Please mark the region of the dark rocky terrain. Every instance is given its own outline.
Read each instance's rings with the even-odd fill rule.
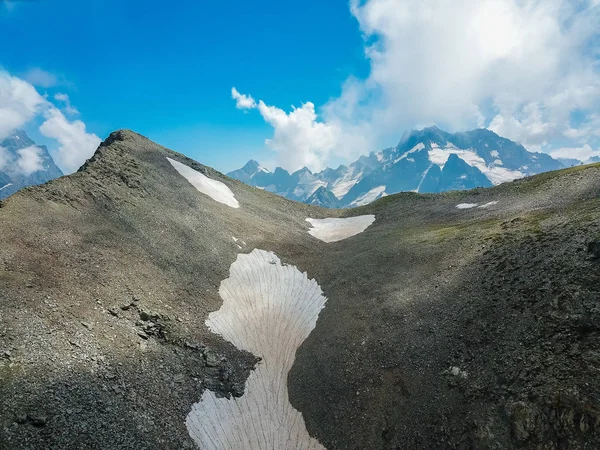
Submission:
[[[220,308],[219,286],[237,255],[257,248],[275,252],[283,262],[296,266],[318,282],[328,300],[315,328],[298,351],[288,382],[291,403],[303,414],[308,431],[328,449],[600,449],[600,165],[577,166],[483,189],[435,194],[401,193],[352,210],[328,210],[292,201],[238,182],[126,130],[113,133],[78,173],[20,191],[0,204],[0,449],[194,449],[185,426],[185,417],[206,388],[225,396],[243,396],[244,383],[259,357],[239,350],[205,328],[206,315]],[[328,244],[309,236],[306,218],[343,217],[374,213],[377,221],[358,236]],[[241,205],[235,210],[199,193],[167,161],[168,156],[228,185]],[[478,204],[470,209],[455,208],[461,203]]]

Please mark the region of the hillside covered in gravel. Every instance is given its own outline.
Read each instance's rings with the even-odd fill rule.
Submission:
[[[78,173],[19,191],[0,203],[0,449],[246,449],[261,448],[352,449],[600,449],[600,163],[550,172],[488,188],[432,194],[400,193],[354,209],[330,210],[294,202],[228,177],[128,130],[113,132]]]

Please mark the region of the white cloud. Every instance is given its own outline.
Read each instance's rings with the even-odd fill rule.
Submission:
[[[43,169],[43,161],[41,155],[41,149],[34,145],[21,149],[17,151],[18,157],[16,162],[19,172],[24,175],[28,176],[35,172]]]
[[[87,133],[85,124],[80,120],[70,121],[66,119],[62,112],[55,107],[51,107],[44,113],[45,121],[40,127],[40,132],[45,136],[56,139],[59,144],[58,149],[51,152],[56,164],[66,173],[70,173],[75,171],[94,153],[101,141],[99,137],[94,134]]]
[[[557,158],[561,158],[576,159],[585,162],[591,158],[600,156],[600,149],[593,150],[591,146],[586,144],[581,147],[573,148],[562,148],[554,150],[550,153],[552,157]]]
[[[258,109],[264,120],[274,128],[273,138],[266,140],[267,145],[276,152],[279,163],[285,168],[293,171],[306,166],[314,170],[322,168],[323,162],[327,160],[331,152],[340,140],[340,129],[335,125],[317,121],[314,105],[308,101],[299,108],[292,107],[292,110],[288,113],[276,107],[267,105],[261,100],[258,104]]]
[[[8,151],[7,149],[1,146],[0,147],[0,170],[5,171],[6,167],[10,164],[12,163],[12,156]]]
[[[74,107],[73,107],[71,103],[68,95],[64,93],[58,93],[54,95],[54,99],[57,101],[64,103],[64,109],[67,114],[72,115],[78,115],[79,111]]]
[[[48,103],[36,90],[32,85],[16,77],[12,76],[6,72],[0,71],[0,139],[4,138],[13,130],[21,127],[32,119],[46,108]]]
[[[254,102],[255,106],[249,106],[248,109],[257,109],[265,121],[273,127],[273,137],[265,141],[267,146],[277,153],[274,163],[290,171],[295,171],[305,166],[314,171],[324,168],[328,160],[333,156],[347,157],[351,154],[358,155],[362,149],[366,148],[366,138],[367,132],[364,127],[357,126],[352,130],[343,130],[344,123],[337,119],[326,121],[319,121],[314,104],[310,102],[306,102],[299,108],[292,106],[289,113],[275,106],[270,106],[261,100],[256,104],[253,98],[239,93],[234,87],[231,93],[235,92],[234,99],[250,99],[246,103]]]
[[[58,83],[58,78],[53,74],[40,68],[32,68],[24,74],[24,79],[32,85],[44,88],[48,88],[56,86]]]
[[[28,176],[35,172],[43,169],[43,163],[41,149],[35,145],[17,150],[16,154],[11,152],[5,148],[0,146],[0,170],[12,176]]]
[[[559,124],[569,124],[569,112],[576,108],[593,108],[600,101],[600,78],[594,68],[594,55],[587,46],[599,28],[599,13],[590,3],[567,0],[467,0],[460,2],[446,0],[372,0],[362,3],[352,0],[351,9],[367,39],[375,39],[375,43],[367,46],[366,53],[371,62],[371,75],[361,86],[365,92],[362,97],[369,98],[376,92],[375,101],[369,100],[363,105],[369,109],[374,122],[393,127],[403,121],[410,125],[433,122],[456,128],[475,127],[483,114],[488,114],[494,126],[504,122],[503,134],[526,143],[540,145],[562,131]],[[490,101],[493,106],[491,115],[485,108]]]
[[[519,141],[533,150],[551,150],[560,141],[577,138],[579,145],[597,137],[590,116],[600,108],[600,78],[597,61],[600,50],[600,10],[598,0],[463,0],[350,0],[350,8],[364,36],[365,54],[370,64],[370,73],[365,79],[349,78],[343,85],[341,94],[320,108],[323,124],[337,128],[340,134],[336,144],[326,152],[319,152],[322,157],[354,154],[358,145],[353,137],[361,136],[362,153],[388,145],[407,129],[435,123],[453,131],[486,125],[509,138]],[[576,110],[587,118],[581,123],[572,123],[571,115]],[[305,141],[301,138],[291,138],[287,141]]]
[[[231,92],[232,99],[236,100],[236,108],[245,110],[248,109],[254,109],[257,105],[255,101],[252,97],[248,95],[240,94],[235,87],[232,87]]]
[[[81,120],[69,121],[55,105],[39,94],[32,84],[4,71],[0,71],[0,139],[7,137],[11,132],[32,122],[37,118],[45,119],[40,128],[43,135],[58,140],[58,148],[51,151],[56,163],[66,174],[77,170],[82,163],[93,154],[101,140],[96,135],[87,132],[85,124]],[[5,151],[0,151],[0,165],[4,165],[5,169],[10,165],[10,170],[24,174],[30,174],[39,169],[41,162],[35,157],[40,155],[34,150],[38,147],[30,147],[20,150],[18,158],[12,157]],[[63,103],[67,113],[74,114],[79,112],[70,103],[68,95],[63,93],[59,93],[54,96],[54,100]]]

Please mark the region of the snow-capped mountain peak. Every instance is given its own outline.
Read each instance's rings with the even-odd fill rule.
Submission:
[[[249,164],[256,172],[259,165],[254,160],[229,175],[256,186],[261,187],[292,199],[332,207],[360,206],[383,196],[401,191],[432,192],[479,187],[487,187],[542,172],[562,168],[563,164],[546,154],[529,152],[522,145],[501,137],[486,128],[452,134],[433,126],[420,130],[404,133],[399,145],[361,156],[352,164],[334,169],[328,168],[315,174],[304,168],[291,174],[278,167],[273,174],[264,172],[259,177],[253,175],[244,179]]]

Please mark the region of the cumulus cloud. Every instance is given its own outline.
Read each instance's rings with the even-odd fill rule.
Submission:
[[[328,160],[329,156],[340,140],[340,128],[334,124],[318,122],[314,104],[310,102],[305,103],[299,108],[292,107],[291,111],[287,113],[283,110],[274,106],[268,106],[261,100],[258,104],[258,109],[264,120],[273,127],[274,133],[272,139],[267,139],[266,144],[277,153],[278,159],[284,168],[291,170],[296,170],[305,166],[315,170],[321,169],[324,161]]]
[[[44,120],[39,129],[44,135],[57,141],[58,148],[50,150],[57,164],[66,174],[77,170],[82,163],[93,154],[100,142],[99,138],[94,134],[87,132],[85,124],[80,120],[69,121],[65,116],[54,104],[39,94],[35,87],[29,82],[14,76],[4,71],[0,71],[0,140],[10,135],[12,131],[34,122],[40,118]],[[31,173],[39,169],[42,160],[37,160],[40,155],[36,147],[30,147],[20,150],[16,158],[8,154],[5,149],[0,149],[0,163],[5,169],[10,165],[12,171],[24,174]],[[75,113],[76,109],[71,105],[67,94],[57,94],[53,99],[64,104],[66,113]]]
[[[292,106],[289,112],[275,106],[268,105],[261,99],[257,104],[251,96],[240,94],[233,88],[231,93],[235,90],[236,95],[231,96],[239,102],[236,98],[250,99],[254,106],[248,106],[247,109],[257,109],[265,121],[273,127],[273,137],[265,141],[266,145],[275,152],[276,156],[274,163],[292,172],[306,166],[313,171],[323,169],[327,161],[333,156],[347,156],[353,149],[366,148],[365,134],[359,126],[352,130],[343,130],[344,123],[339,120],[321,121],[316,113],[315,106],[312,102],[307,102],[298,107]]]
[[[373,122],[393,127],[400,121],[412,125],[420,123],[437,123],[453,128],[467,128],[490,122],[510,138],[539,145],[565,131],[571,110],[595,108],[600,100],[600,78],[595,68],[595,52],[589,48],[600,26],[598,7],[586,1],[556,0],[467,0],[460,2],[448,0],[369,0],[361,4],[358,0],[351,0],[351,8],[366,38],[375,42],[366,46],[366,54],[371,63],[371,76],[360,86]]]
[[[0,71],[0,139],[4,138],[13,130],[21,127],[43,111],[47,105],[47,101],[40,95],[32,85],[25,81],[16,77],[10,75],[6,72]]]
[[[52,151],[53,158],[58,166],[66,173],[70,173],[76,171],[93,153],[101,142],[100,138],[94,134],[87,133],[85,124],[80,120],[70,121],[66,119],[62,112],[55,107],[51,107],[44,114],[46,119],[40,127],[40,131],[43,135],[57,140],[59,144],[58,149]]]
[[[235,87],[232,87],[231,92],[232,99],[236,100],[236,108],[245,110],[248,109],[252,109],[257,106],[255,101],[252,97],[248,95],[240,94]]]
[[[352,76],[343,85],[341,95],[318,108],[324,125],[336,127],[340,138],[327,152],[320,152],[321,157],[355,154],[357,145],[352,136],[361,136],[362,153],[389,145],[406,129],[435,124],[453,131],[485,126],[534,150],[551,151],[557,142],[575,138],[580,146],[598,137],[592,115],[600,108],[600,77],[596,58],[600,52],[600,2],[593,0],[466,0],[350,0],[350,9],[364,37],[365,55],[370,65],[369,75],[362,80]],[[293,144],[310,138],[310,128],[298,127],[294,130],[305,135],[286,139]],[[575,111],[585,118],[575,123],[570,119]],[[287,153],[307,151],[304,144]]]

